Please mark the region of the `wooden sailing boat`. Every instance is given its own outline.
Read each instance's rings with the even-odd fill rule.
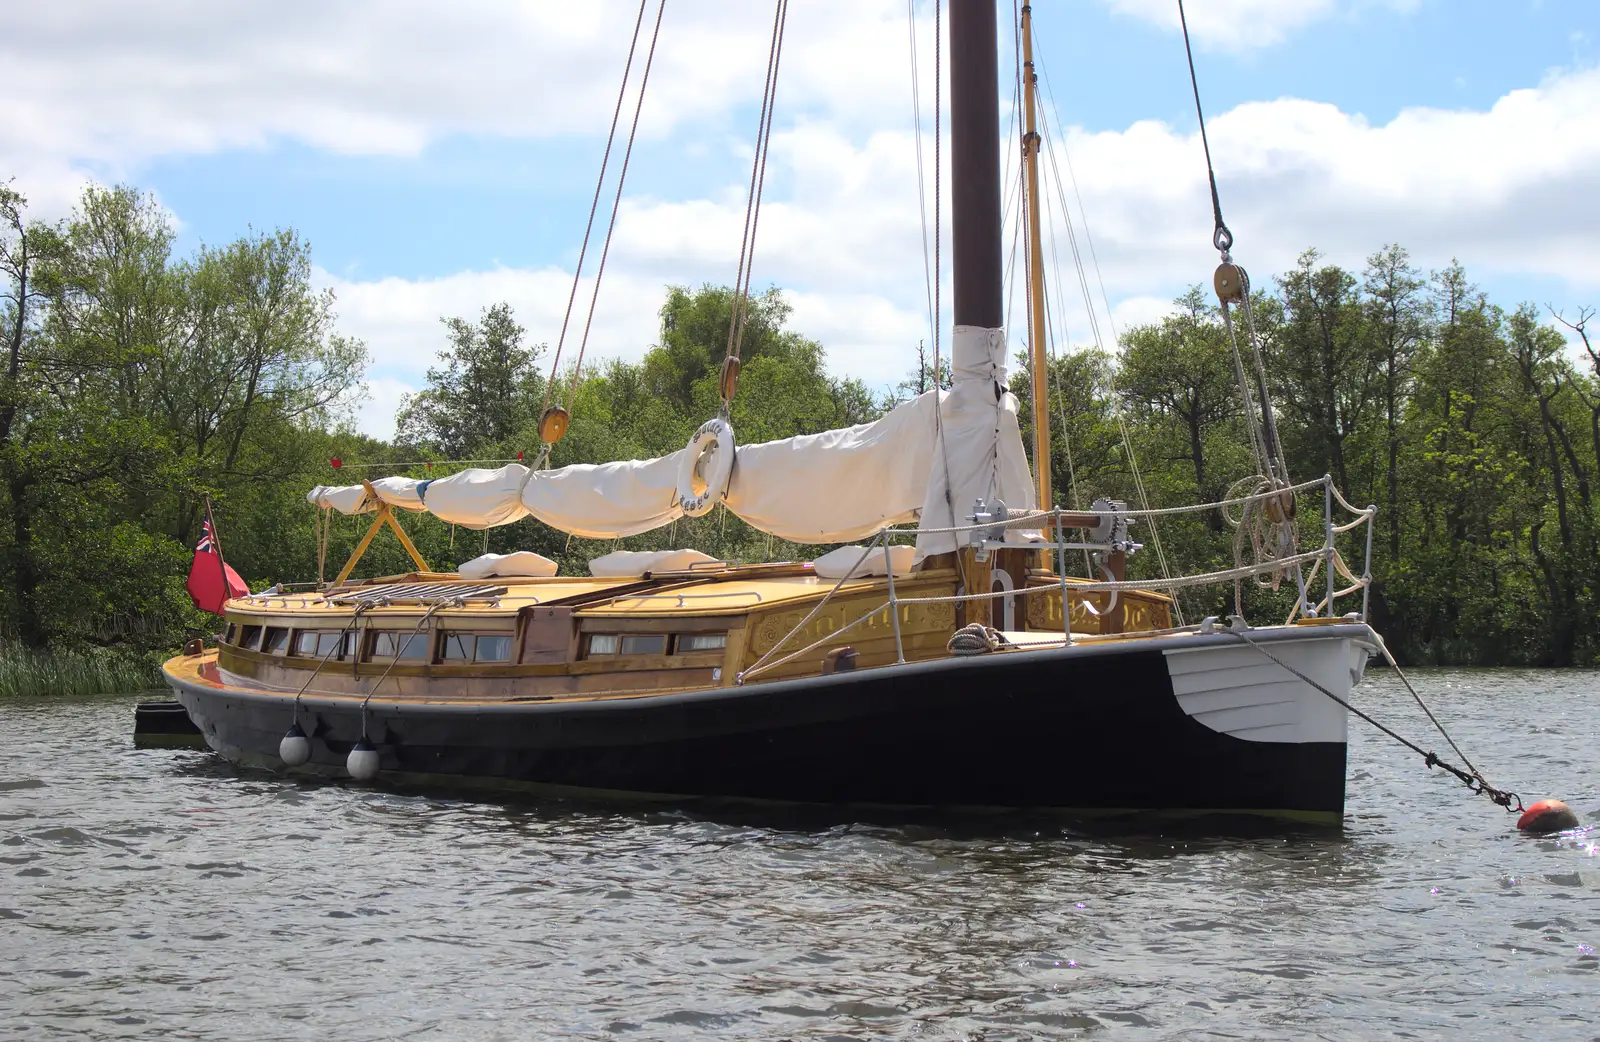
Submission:
[[[1326,479],[1291,488],[1281,474],[1234,505],[1280,536],[1291,530],[1294,495],[1322,489],[1324,544],[1306,551],[1284,542],[1275,556],[1195,580],[1126,580],[1129,527],[1146,513],[1102,501],[1090,512],[1053,509],[1047,465],[1030,478],[1012,396],[1005,391],[996,15],[994,0],[950,0],[954,300],[953,387],[929,392],[871,425],[736,449],[726,420],[711,420],[684,451],[659,460],[535,471],[515,465],[426,482],[392,478],[313,492],[314,503],[376,514],[372,529],[334,584],[298,593],[278,589],[229,602],[221,645],[167,661],[164,674],[213,750],[239,763],[357,778],[440,779],[553,791],[838,804],[1269,813],[1337,822],[1344,804],[1347,698],[1377,640],[1360,613],[1338,618],[1336,580],[1335,491]],[[579,535],[633,534],[721,503],[758,528],[812,544],[872,538],[809,563],[740,565],[689,554],[607,555],[585,576],[561,577],[543,560],[485,560],[459,573],[430,573],[394,513],[414,509],[480,527],[530,515]],[[1290,624],[1252,628],[1239,619],[1174,626],[1170,592],[1186,581],[1226,581],[1271,573],[1295,580],[1300,595]],[[418,565],[409,575],[350,581],[359,553],[383,525],[391,525]],[[1023,9],[1032,290],[1042,294],[1029,8]],[[1049,460],[1041,328],[1032,329],[1036,460]],[[1067,578],[1067,552],[1093,554],[1101,579]],[[1325,568],[1326,598],[1311,593],[1317,569]],[[1371,520],[1370,508],[1340,531]]]

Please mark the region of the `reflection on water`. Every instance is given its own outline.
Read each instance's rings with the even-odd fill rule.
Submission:
[[[243,773],[203,753],[131,749],[131,699],[0,703],[0,1037],[401,1038],[759,1038],[1320,1037],[1597,1038],[1592,996],[1600,993],[1600,829],[1543,840],[1516,836],[1505,814],[1367,732],[1353,735],[1348,825],[1340,831],[1210,833],[1173,825],[1087,828],[1037,816],[953,820],[923,815],[848,824],[825,812],[758,813],[534,801],[488,802]],[[1600,825],[1595,674],[1436,671],[1420,675],[1422,688],[1491,777],[1528,795],[1564,795],[1586,821]],[[1360,691],[1361,705],[1416,736],[1425,724],[1400,687],[1381,675]]]

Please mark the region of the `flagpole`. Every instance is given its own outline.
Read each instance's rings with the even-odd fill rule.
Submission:
[[[222,603],[224,607],[231,589],[228,578],[227,569],[220,542],[220,538],[214,521],[209,493],[205,493],[204,498],[206,521],[219,564],[219,572],[222,584]]]

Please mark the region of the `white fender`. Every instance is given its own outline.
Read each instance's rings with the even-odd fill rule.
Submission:
[[[699,517],[708,513],[725,497],[734,461],[734,436],[732,427],[726,420],[715,418],[704,423],[690,440],[680,463],[677,486],[678,503],[686,516]]]

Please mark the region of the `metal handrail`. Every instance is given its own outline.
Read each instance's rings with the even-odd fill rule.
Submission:
[[[752,597],[759,604],[763,599],[759,591],[748,590],[746,591],[733,591],[694,593],[678,593],[666,592],[631,595],[617,598],[610,603],[617,605],[627,602],[639,602],[657,599],[675,599],[678,607],[683,607],[686,600]]]
[[[1057,552],[1063,620],[1062,646],[1072,644],[1069,588],[1083,593],[1124,591],[1169,591],[1293,571],[1299,593],[1286,625],[1298,617],[1332,617],[1338,600],[1361,592],[1360,622],[1366,623],[1369,614],[1373,533],[1377,507],[1354,508],[1336,488],[1330,474],[1320,479],[1214,503],[1163,509],[1112,512],[1070,511],[1060,508],[1012,516],[1002,523],[1009,529],[1034,523],[1043,531],[1054,529],[1055,539],[1019,544],[1014,548]],[[1323,544],[1295,555],[1196,575],[1161,579],[1067,582],[1064,565],[1066,550],[1105,546],[1066,541],[1063,530],[1090,512],[1100,518],[1126,518],[1200,512],[1248,503],[1265,502],[1289,494],[1320,488],[1323,492]],[[754,664],[735,678],[737,684],[786,663],[830,641],[887,608],[892,619],[897,663],[906,661],[899,617],[900,605],[986,601],[1006,597],[1023,597],[1046,591],[1047,587],[960,593],[947,596],[899,596],[892,573],[887,578],[888,600],[816,641],[769,663],[769,659],[808,624],[879,546],[886,559],[890,536],[924,533],[988,533],[997,526],[991,522],[919,530],[890,526],[880,529],[857,562],[800,621]],[[1364,526],[1366,530],[1362,574],[1353,575],[1337,548],[1336,537]],[[1312,603],[1310,588],[1318,570],[1326,568],[1327,594]],[[1336,505],[1355,517],[1336,526],[1333,518]],[[1350,584],[1340,589],[1341,577]],[[1300,570],[1310,564],[1309,574]]]

